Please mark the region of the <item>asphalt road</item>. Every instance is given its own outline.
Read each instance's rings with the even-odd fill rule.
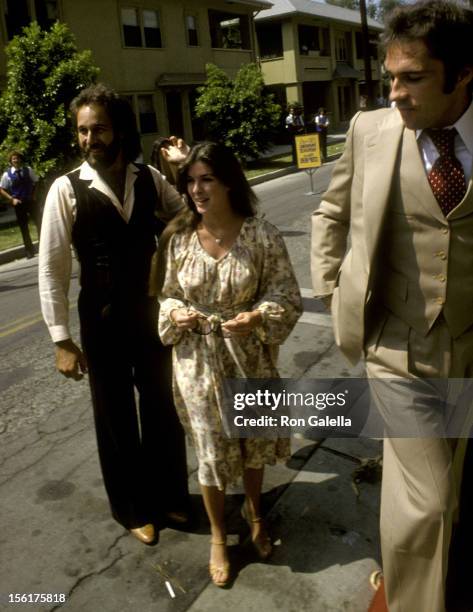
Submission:
[[[195,599],[206,594],[209,580],[204,561],[208,553],[208,533],[204,530],[188,534],[166,529],[157,548],[144,548],[111,519],[99,471],[87,381],[75,382],[64,379],[55,372],[52,345],[40,315],[36,278],[37,260],[22,260],[0,266],[0,509],[3,523],[0,532],[0,610],[55,610],[60,603],[9,605],[9,593],[67,593],[66,609],[93,611],[194,611],[219,612],[224,608],[210,585],[210,603]],[[327,525],[317,550],[328,551],[323,560],[318,552],[310,566],[301,556],[311,555],[312,547],[289,559],[283,556],[259,578],[259,596],[269,601],[257,605],[258,612],[291,611],[339,612],[342,602],[353,600],[353,589],[363,590],[357,607],[342,608],[356,612],[366,608],[365,577],[373,566],[376,547],[372,544],[376,530],[376,500],[374,496],[355,509],[345,503],[344,531],[332,523],[336,510],[331,473],[338,473],[352,505],[354,497],[349,485],[352,462],[337,458],[337,466],[316,463],[292,491],[300,491],[305,505],[301,506],[298,498],[288,506],[281,506],[283,513],[295,512],[293,520],[301,520],[301,531],[290,532],[303,539],[284,549],[294,556],[304,542],[308,497],[307,478],[318,500],[309,507],[312,514],[325,494],[324,512],[311,525]],[[261,202],[261,211],[282,231],[301,286],[309,296],[309,258],[310,216],[327,184],[333,165],[327,165],[314,174],[314,191],[320,195],[306,195],[311,185],[306,173],[292,174],[255,187]],[[283,376],[348,375],[335,349],[327,315],[317,314],[313,301],[280,356]],[[312,443],[294,441],[294,450],[299,449],[290,465],[273,467],[265,480],[270,508],[310,457]],[[178,575],[186,586],[186,592],[171,600],[162,580],[163,570]],[[243,576],[233,594],[235,610],[251,610],[241,598],[252,581],[254,563]],[[71,284],[71,329],[77,338],[77,277]],[[307,593],[304,602],[285,587],[286,566],[292,567],[297,577],[296,593]],[[366,548],[355,551],[357,544],[343,542],[344,534],[351,529],[368,534],[357,541]],[[190,456],[190,491],[198,492],[193,460]],[[229,508],[237,517],[240,499],[230,495]],[[291,602],[281,608],[274,603],[281,595]],[[336,562],[332,559],[334,542],[340,548]],[[340,558],[346,563],[346,574],[340,574]],[[319,597],[320,607],[314,607],[312,597]],[[283,540],[290,542],[291,533],[284,533]],[[277,511],[272,526],[278,528]],[[195,495],[196,505],[200,505],[200,495]],[[334,600],[336,589],[342,594]],[[248,601],[254,599],[250,588]],[[275,586],[281,584],[281,594]]]
[[[20,423],[33,421],[36,411],[40,420],[45,408],[35,409],[40,398],[32,396],[31,389],[44,388],[46,397],[51,390],[73,389],[75,385],[70,381],[64,381],[54,372],[52,346],[41,317],[37,286],[37,259],[29,260],[23,259],[0,266],[0,392],[2,396],[2,405],[0,413],[0,432],[17,431]],[[255,190],[260,200],[260,211],[282,231],[293,263],[300,286],[308,292],[310,287],[309,249],[310,233],[310,215],[320,200],[320,195],[326,188],[333,165],[329,164],[315,171],[313,182],[315,195],[306,195],[310,190],[309,176],[303,172],[288,175],[256,186]],[[77,334],[76,302],[78,293],[76,268],[71,283],[70,297],[72,330]],[[80,383],[81,390],[87,395],[86,385]]]

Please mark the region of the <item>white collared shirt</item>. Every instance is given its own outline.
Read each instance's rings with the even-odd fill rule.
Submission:
[[[445,128],[457,128],[457,134],[454,141],[455,155],[462,165],[467,183],[472,177],[473,155],[473,100],[467,109],[454,125]],[[416,130],[416,137],[426,172],[428,175],[439,155],[438,151],[431,139],[424,130]]]
[[[39,255],[39,288],[43,317],[48,327],[52,339],[55,343],[70,338],[69,323],[69,305],[68,296],[72,264],[71,246],[72,242],[72,229],[76,214],[76,200],[72,184],[66,175],[60,177],[52,184],[46,199],[42,222]],[[128,164],[126,171],[125,192],[123,206],[108,185],[88,163],[84,162],[80,167],[79,179],[92,181],[89,188],[94,188],[106,195],[111,201],[123,219],[128,223],[133,212],[134,204],[134,185],[139,168],[133,164]],[[168,222],[184,204],[177,192],[154,167],[149,166],[156,188],[161,209],[155,211],[158,218]]]
[[[0,180],[0,187],[9,192],[12,186],[10,177],[8,172],[4,172]],[[22,166],[19,170],[26,170],[28,173],[33,184],[37,183],[39,179],[31,167],[27,166]],[[11,166],[10,170],[11,174],[15,174],[17,171],[16,167]]]

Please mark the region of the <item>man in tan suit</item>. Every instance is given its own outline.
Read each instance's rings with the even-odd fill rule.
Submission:
[[[381,513],[381,544],[387,601],[390,612],[443,612],[445,608],[445,582],[452,525],[456,509],[465,442],[437,434],[450,388],[445,379],[470,379],[473,373],[473,187],[471,179],[473,160],[473,106],[471,96],[473,73],[473,13],[456,5],[438,0],[397,8],[388,21],[383,37],[385,66],[391,79],[391,98],[396,108],[356,114],[351,123],[344,153],[336,167],[328,190],[313,217],[312,270],[315,294],[331,304],[336,341],[345,355],[355,364],[363,356],[375,399],[388,431],[399,414],[416,437],[385,437]],[[383,389],[382,379],[413,382],[416,392],[397,396],[396,402]]]

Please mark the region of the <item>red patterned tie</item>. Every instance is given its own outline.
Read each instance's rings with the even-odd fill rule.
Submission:
[[[455,208],[464,197],[466,190],[466,185],[464,171],[460,161],[455,157],[454,146],[454,140],[457,133],[456,128],[450,129],[429,129],[425,131],[429,135],[438,151],[439,155],[428,175],[428,179],[434,194],[444,215],[447,216],[449,212]]]

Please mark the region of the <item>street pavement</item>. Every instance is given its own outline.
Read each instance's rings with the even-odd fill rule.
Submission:
[[[44,340],[44,329],[24,336],[0,374],[3,410],[0,414],[0,505],[2,512],[2,529],[0,533],[0,610],[57,610],[119,612],[145,611],[233,612],[366,612],[372,595],[367,577],[379,566],[378,521],[379,483],[361,483],[358,497],[351,477],[361,458],[379,456],[381,441],[370,439],[293,439],[293,455],[288,463],[267,468],[264,486],[263,505],[275,552],[266,564],[257,559],[248,540],[248,530],[240,514],[243,492],[240,486],[229,490],[226,510],[229,528],[230,556],[235,577],[229,589],[217,589],[208,578],[209,531],[196,478],[196,462],[190,447],[188,457],[195,525],[187,530],[163,529],[158,546],[144,547],[111,519],[100,476],[86,380],[76,383],[55,377],[55,389],[51,388],[52,357],[50,344]],[[364,375],[361,367],[351,368],[336,349],[329,317],[312,297],[305,276],[300,276],[304,300],[304,313],[280,353],[279,365],[282,378],[332,378]],[[9,603],[13,594],[51,594],[49,603]],[[0,289],[7,291],[14,264],[0,267]],[[301,241],[303,232],[292,226],[283,233],[290,245]],[[32,397],[31,417],[21,398]],[[77,317],[72,315],[73,333],[77,336]],[[294,249],[295,259],[306,256]]]

